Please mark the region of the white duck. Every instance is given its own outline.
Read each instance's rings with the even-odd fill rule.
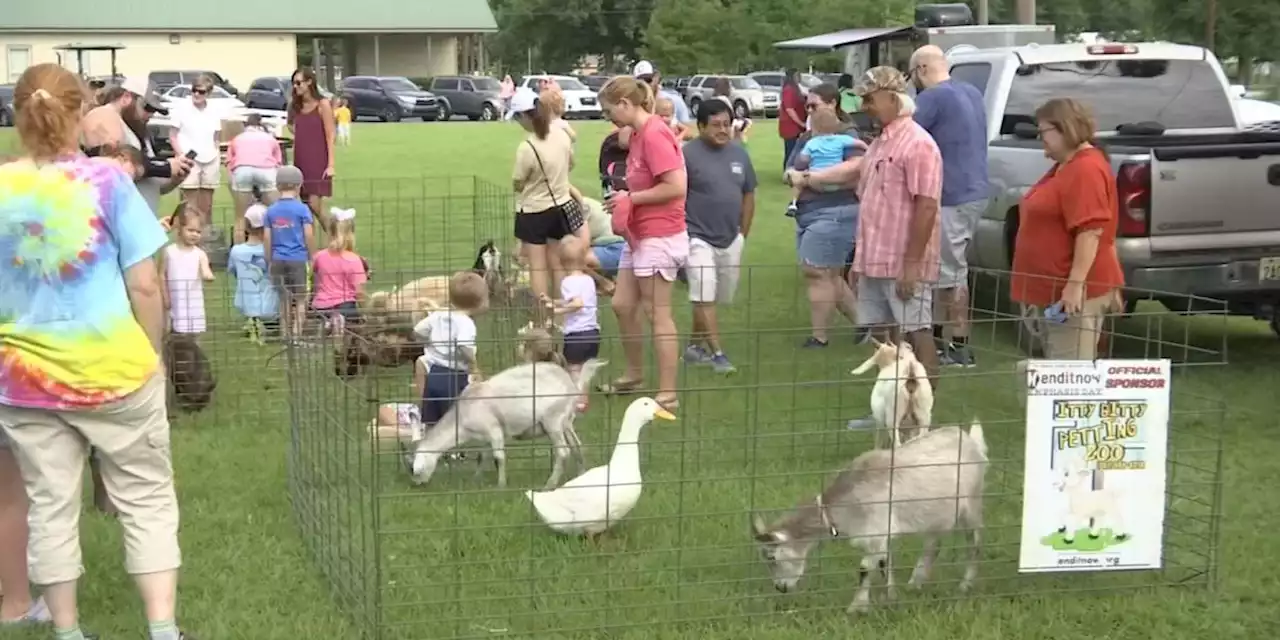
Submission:
[[[663,408],[654,400],[646,397],[638,399],[631,403],[625,412],[615,448],[608,464],[590,469],[556,489],[549,491],[526,491],[525,495],[533,505],[543,521],[553,530],[566,535],[584,535],[593,538],[603,532],[626,516],[637,504],[643,490],[638,441],[642,428],[654,419],[675,420],[675,416]]]

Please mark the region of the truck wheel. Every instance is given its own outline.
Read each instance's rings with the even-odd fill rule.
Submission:
[[[746,103],[741,101],[734,102],[733,109],[735,118],[740,119],[745,119],[749,117],[750,113]]]
[[[387,104],[379,114],[379,119],[383,122],[399,122],[402,117],[401,109],[395,105]]]
[[[696,117],[701,100],[696,98],[689,102],[690,112]]]
[[[479,116],[479,121],[493,121],[497,119],[497,111],[492,104],[486,103],[483,106]]]
[[[1280,338],[1280,311],[1278,311],[1275,316],[1274,315],[1269,324],[1272,331]]]
[[[438,113],[437,120],[442,121],[448,121],[453,115],[450,104],[446,101],[440,101],[438,108]]]

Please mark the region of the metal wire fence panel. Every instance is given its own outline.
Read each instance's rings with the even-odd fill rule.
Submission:
[[[795,266],[745,266],[735,301],[718,309],[722,350],[737,367],[732,375],[681,359],[674,422],[658,418],[643,428],[636,447],[617,445],[635,398],[655,392],[653,348],[644,342],[646,382],[640,394],[615,398],[592,390],[587,411],[572,418],[586,467],[569,455],[563,482],[590,468],[608,464],[605,483],[586,486],[558,505],[588,513],[627,494],[637,479],[619,471],[634,450],[644,487],[635,508],[595,538],[556,534],[536,501],[553,467],[559,410],[578,401],[540,364],[521,395],[493,381],[515,363],[529,308],[498,298],[478,320],[477,358],[487,374],[423,440],[397,418],[397,410],[419,407],[422,396],[412,360],[340,371],[345,354],[378,352],[381,331],[357,325],[288,351],[291,420],[290,483],[300,527],[337,595],[371,638],[626,637],[743,616],[840,616],[865,575],[884,583],[865,539],[884,539],[884,570],[913,566],[927,548],[922,536],[849,529],[920,501],[944,502],[953,514],[940,529],[944,549],[917,590],[898,589],[894,603],[941,606],[959,598],[985,598],[1213,583],[1218,563],[1224,407],[1219,390],[1225,358],[1226,310],[1220,303],[1152,292],[1128,314],[1111,314],[1103,325],[1100,358],[1171,358],[1175,374],[1169,424],[1162,569],[1154,571],[1028,575],[1017,571],[1023,502],[1026,387],[1018,366],[1044,339],[1044,328],[1008,303],[1008,273],[975,273],[970,292],[970,345],[978,366],[947,369],[937,376],[931,422],[934,428],[982,423],[987,448],[983,481],[972,487],[963,436],[956,436],[955,453],[935,460],[894,459],[915,450],[910,439],[897,449],[877,448],[875,431],[848,429],[847,422],[867,416],[875,376],[849,374],[872,353],[847,324],[832,329],[827,345],[803,347],[812,331],[804,277]],[[522,427],[534,437],[503,439],[507,486],[498,486],[492,439],[478,436],[450,450],[461,458],[419,444],[450,430],[450,442],[482,422],[449,423],[466,406],[519,408],[540,420]],[[614,381],[626,372],[618,323],[602,297],[600,358],[609,362],[590,385]],[[386,257],[410,278],[472,267],[462,249],[491,236],[485,229],[455,244],[442,264],[416,268],[411,259]],[[795,559],[764,539],[781,531],[806,560],[798,587],[777,592],[778,568]],[[886,497],[862,493],[864,476],[837,475],[856,459],[866,469],[877,470],[874,451],[887,452]],[[896,474],[935,466],[937,495],[912,495]],[[672,299],[681,350],[692,320],[686,287],[677,284]],[[428,456],[439,463],[424,485],[414,469],[415,457]],[[866,519],[850,518],[850,491],[866,511]],[[975,530],[981,533],[981,554],[971,557],[968,544]],[[418,246],[406,229],[394,246]],[[890,604],[878,586],[867,603]],[[1167,311],[1191,306],[1198,314],[1187,318]],[[832,529],[856,544],[830,543]],[[491,204],[496,219],[510,208]],[[839,497],[826,507],[815,496]]]

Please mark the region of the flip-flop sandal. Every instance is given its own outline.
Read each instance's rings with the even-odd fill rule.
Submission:
[[[670,412],[675,412],[679,407],[679,400],[674,397],[667,397],[665,400],[659,397],[655,397],[655,402],[664,409]]]
[[[595,390],[608,396],[619,396],[632,395],[639,392],[644,384],[642,380],[634,380],[618,379],[610,383],[600,383]]]

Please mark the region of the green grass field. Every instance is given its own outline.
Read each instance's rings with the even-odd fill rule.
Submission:
[[[1023,422],[1009,367],[1017,352],[1008,323],[991,317],[974,328],[981,367],[943,377],[934,418],[950,423],[982,418],[992,451],[983,564],[973,599],[954,600],[963,557],[959,538],[947,541],[931,586],[902,600],[920,603],[851,620],[843,613],[855,587],[858,557],[841,543],[819,548],[798,594],[778,596],[752,548],[748,513],[785,509],[819,492],[825,478],[871,444],[869,436],[844,431],[843,420],[866,413],[870,377],[855,380],[847,373],[868,354],[841,326],[826,351],[799,350],[808,325],[800,277],[794,266],[793,225],[781,212],[789,194],[779,182],[780,147],[767,124],[758,128],[750,147],[761,177],[760,206],[738,302],[722,314],[728,353],[741,371],[728,379],[698,368],[682,371],[679,421],[652,424],[642,437],[647,492],[630,519],[596,544],[556,536],[541,526],[521,492],[543,484],[550,465],[545,442],[509,445],[510,489],[500,493],[492,470],[476,479],[469,464],[442,468],[425,489],[409,485],[392,455],[375,455],[363,432],[376,401],[411,401],[408,370],[381,370],[341,384],[324,350],[310,350],[292,363],[239,337],[225,275],[205,291],[215,326],[205,342],[220,379],[213,408],[173,424],[185,563],[180,599],[182,625],[203,639],[357,638],[361,628],[376,623],[385,638],[515,637],[809,640],[826,634],[916,640],[1067,637],[1124,638],[1261,638],[1273,633],[1280,584],[1270,563],[1280,558],[1273,532],[1280,524],[1280,468],[1273,462],[1277,423],[1265,406],[1274,405],[1280,343],[1264,324],[1244,319],[1175,318],[1150,305],[1116,327],[1125,334],[1160,338],[1115,340],[1116,358],[1157,355],[1208,362],[1228,343],[1230,365],[1185,367],[1175,377],[1165,571],[1119,575],[1017,576]],[[509,237],[508,174],[519,131],[513,124],[422,123],[356,125],[353,147],[339,151],[336,205],[358,208],[359,250],[370,259],[380,288],[420,275],[470,267],[479,241]],[[109,639],[141,637],[141,607],[120,562],[119,526],[87,509],[82,528],[87,573],[81,589],[84,626]],[[607,459],[626,400],[597,399],[578,424],[592,465]],[[578,122],[580,159],[573,178],[588,195],[596,192],[595,151],[605,125]],[[512,325],[497,311],[482,323],[482,360],[510,361]],[[296,448],[290,449],[289,366],[300,409]],[[916,542],[908,539],[895,554],[900,582],[914,563]],[[296,463],[299,518],[293,516],[286,459]],[[1214,509],[1219,442],[1224,446],[1223,502]],[[992,300],[996,285],[983,279],[974,299]],[[608,341],[604,358],[621,358],[616,340]],[[602,311],[606,336],[616,336],[610,312]],[[1206,588],[1206,571],[1219,576],[1217,590]],[[688,329],[688,312],[682,306],[677,323]]]

